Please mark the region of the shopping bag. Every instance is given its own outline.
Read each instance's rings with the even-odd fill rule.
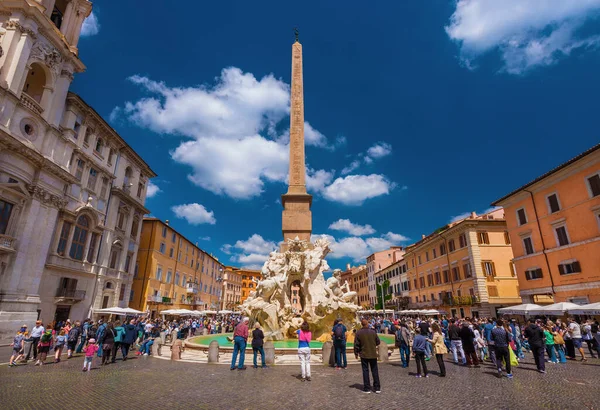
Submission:
[[[518,366],[519,363],[517,359],[516,355],[513,350],[509,348],[509,352],[510,358],[511,366]]]

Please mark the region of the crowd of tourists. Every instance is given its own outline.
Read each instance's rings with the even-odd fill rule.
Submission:
[[[32,358],[36,366],[47,364],[48,356],[52,351],[55,363],[59,363],[65,352],[67,360],[79,355],[85,355],[83,371],[89,371],[96,357],[100,365],[115,363],[119,352],[123,361],[127,360],[130,350],[135,350],[135,354],[147,356],[151,354],[154,343],[160,339],[176,340],[203,333],[211,334],[232,331],[239,320],[232,316],[216,318],[191,318],[168,321],[157,319],[128,317],[123,320],[107,320],[103,317],[97,320],[87,319],[82,323],[78,321],[51,322],[44,326],[39,319],[31,329],[25,324],[17,331],[12,343],[12,352],[9,362],[10,367],[28,363]]]

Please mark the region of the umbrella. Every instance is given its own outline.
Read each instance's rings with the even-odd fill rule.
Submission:
[[[209,315],[214,315],[218,313],[215,311],[210,310],[206,310],[205,312],[204,310],[204,314]]]
[[[124,311],[124,308],[116,307],[110,307],[112,308],[107,308],[94,310],[94,313],[102,313],[120,315],[125,315],[128,313]]]
[[[127,307],[128,308],[123,308],[122,311],[127,314],[142,314],[143,312]]]
[[[217,313],[222,314],[231,314],[234,312],[230,310],[221,310]]]
[[[573,310],[581,308],[581,306],[570,302],[559,302],[551,305],[543,306],[530,310],[529,314],[541,314],[558,315],[562,315],[569,310]]]
[[[578,306],[578,308],[573,309],[569,309],[569,313],[573,314],[577,314],[582,315],[580,314],[589,315],[600,315],[600,302],[596,302],[596,303],[587,304],[587,305]]]
[[[432,310],[426,310],[421,313],[425,314],[427,316],[438,315],[440,311],[431,309]]]
[[[160,312],[160,314],[164,314],[171,315],[176,314],[177,310],[173,309],[168,309],[170,310],[164,310]]]
[[[498,309],[498,313],[503,314],[513,314],[528,315],[531,311],[542,307],[540,305],[527,303],[526,304],[522,304]]]

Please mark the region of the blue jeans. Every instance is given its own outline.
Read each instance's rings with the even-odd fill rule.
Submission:
[[[559,344],[555,344],[554,347],[558,356],[559,360],[559,363],[566,363],[567,361],[565,355],[564,346]]]
[[[346,368],[347,366],[346,346],[346,342],[343,340],[334,340],[335,355],[336,361],[336,366]]]
[[[431,345],[430,343],[426,343],[425,348],[425,354],[427,358],[430,358],[431,356],[432,350]]]
[[[243,337],[237,335],[234,339],[234,347],[232,360],[231,367],[232,369],[236,367],[236,361],[239,352],[240,358],[238,367],[239,369],[243,368],[244,364],[245,355],[246,341]]]
[[[558,359],[557,359],[555,350],[554,346],[556,346],[554,344],[550,345],[546,344],[546,351],[549,357],[549,361],[554,363],[558,363]]]
[[[410,347],[409,345],[405,343],[401,343],[401,345],[399,349],[402,363],[403,368],[404,367],[408,367],[410,358]]]
[[[86,341],[86,337],[82,335],[80,341],[80,342],[76,348],[75,353],[81,353]]]
[[[154,341],[155,340],[151,339],[149,340],[148,340],[143,343],[142,344],[140,351],[143,354],[147,353],[149,356],[151,353],[151,347],[154,343]]]
[[[451,340],[451,350],[453,355],[453,359],[455,363],[458,363],[457,350],[461,353],[460,354],[462,358],[462,364],[466,364],[466,357],[463,349],[462,342],[461,340]]]
[[[259,346],[261,347],[253,347],[253,363],[254,367],[257,367],[257,354],[260,353],[261,357],[262,367],[266,367],[265,359],[265,355],[264,351],[263,346]]]

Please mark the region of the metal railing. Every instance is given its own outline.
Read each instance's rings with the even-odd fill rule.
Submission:
[[[16,238],[1,234],[0,235],[0,248],[2,248],[10,250],[15,250]]]
[[[72,299],[77,300],[81,300],[85,299],[86,292],[85,290],[81,290],[62,288],[58,288],[56,293],[56,297]]]
[[[198,293],[198,284],[192,283],[187,283],[186,286],[186,292],[195,294]]]

